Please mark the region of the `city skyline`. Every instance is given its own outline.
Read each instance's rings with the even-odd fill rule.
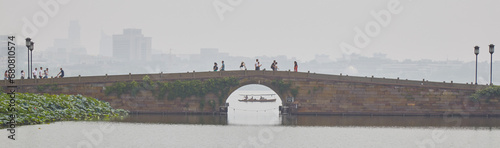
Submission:
[[[167,73],[191,71],[210,71],[212,61],[218,63],[222,60],[226,61],[227,70],[237,70],[240,62],[246,62],[247,69],[253,70],[253,60],[259,58],[263,65],[263,69],[267,69],[266,64],[271,61],[275,60],[279,61],[279,70],[283,71],[294,69],[291,65],[292,61],[297,61],[297,57],[290,57],[284,54],[275,56],[233,56],[226,52],[221,52],[219,48],[200,48],[198,53],[188,54],[176,54],[160,52],[151,53],[152,38],[143,36],[142,29],[131,28],[125,29],[119,34],[107,35],[101,32],[100,53],[104,53],[108,52],[109,55],[101,54],[97,56],[87,54],[85,48],[80,45],[80,34],[81,32],[79,22],[72,20],[67,30],[68,34],[65,38],[54,39],[53,49],[46,52],[35,53],[34,63],[36,67],[41,66],[56,70],[61,67],[65,67],[67,71],[67,76],[76,76],[78,75],[87,76],[108,74],[115,75],[131,73],[154,73],[163,72]],[[379,53],[375,53],[372,58],[355,53],[349,56],[334,60],[330,59],[328,55],[324,54],[316,54],[311,61],[298,61],[300,71],[310,71],[314,73],[335,74],[341,74],[355,76],[371,76],[393,78],[400,78],[414,80],[424,79],[432,81],[452,81],[460,83],[469,83],[471,72],[473,67],[470,63],[456,60],[437,61],[422,59],[424,60],[409,60],[399,61],[388,58],[387,54]],[[481,85],[488,81],[487,74],[487,69],[488,61],[480,61],[478,81]],[[22,70],[25,66],[24,51],[22,45],[18,45],[18,60]],[[114,46],[114,39],[118,46]],[[114,53],[118,53],[118,55],[111,55]],[[93,66],[100,65],[100,67]]]
[[[365,1],[361,3],[345,1],[312,1],[308,2],[292,1],[246,1],[232,5],[224,1],[176,1],[154,2],[121,1],[117,2],[113,1],[100,2],[94,6],[91,2],[50,0],[39,4],[24,1],[8,2],[12,7],[2,6],[2,10],[8,11],[14,8],[27,8],[24,11],[9,15],[2,13],[0,17],[9,20],[16,20],[7,24],[0,30],[0,34],[12,34],[22,38],[25,27],[31,23],[37,31],[32,38],[39,43],[36,52],[48,49],[53,39],[65,37],[67,33],[62,28],[66,28],[71,20],[77,20],[81,23],[82,33],[82,43],[90,55],[98,55],[100,51],[100,34],[117,34],[127,28],[138,28],[153,39],[152,49],[160,52],[182,54],[194,54],[200,48],[218,48],[222,51],[234,56],[245,56],[250,57],[266,55],[270,56],[285,55],[296,58],[300,61],[310,61],[318,54],[326,54],[333,60],[347,56],[351,53],[341,50],[346,44],[358,48],[358,53],[364,56],[372,56],[376,53],[384,53],[389,58],[401,61],[405,59],[419,60],[424,59],[439,61],[453,60],[474,61],[473,46],[481,46],[480,61],[485,61],[489,58],[486,45],[499,43],[497,35],[500,31],[497,27],[500,23],[499,18],[495,16],[500,10],[494,8],[499,2],[493,0],[476,2],[468,1],[439,2],[431,1]],[[365,45],[355,45],[354,38],[367,35],[370,41]],[[366,32],[366,26],[372,27],[372,32],[377,30],[377,23],[380,28],[373,36]],[[44,13],[47,17],[46,22],[37,25],[33,18],[43,19]],[[220,6],[229,6],[233,11],[227,10],[221,13]],[[388,11],[391,4],[397,11]],[[390,12],[390,19],[385,17],[386,12]]]

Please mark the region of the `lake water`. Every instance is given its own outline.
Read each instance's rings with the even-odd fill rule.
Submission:
[[[49,124],[22,126],[16,128],[16,141],[7,139],[8,132],[3,129],[1,133],[0,143],[2,148],[20,147],[56,147],[82,147],[101,147],[108,148],[136,147],[140,148],[159,147],[219,147],[223,148],[246,147],[408,147],[459,147],[496,148],[500,147],[500,118],[466,117],[435,117],[367,116],[280,116],[277,108],[281,102],[269,103],[250,103],[238,102],[237,99],[241,99],[240,93],[269,93],[250,89],[243,91],[236,92],[228,100],[230,107],[227,116],[211,115],[131,115],[125,119],[110,121],[73,121],[57,122]]]

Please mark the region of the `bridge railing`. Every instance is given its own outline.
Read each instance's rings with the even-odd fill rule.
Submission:
[[[337,75],[317,74],[309,74],[308,78],[317,79],[334,80],[339,81],[354,82],[367,83],[386,84],[407,85],[417,86],[434,87],[450,88],[451,87],[455,88],[470,89],[477,89],[482,88],[487,86],[484,85],[476,85],[459,83],[445,82],[437,82],[421,81],[402,79],[396,78],[398,79],[388,78],[366,77],[351,76],[341,75]]]

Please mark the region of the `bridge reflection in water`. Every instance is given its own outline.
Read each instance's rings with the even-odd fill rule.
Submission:
[[[419,127],[423,128],[432,127],[448,127],[479,128],[489,128],[500,129],[500,118],[472,117],[469,118],[457,117],[444,118],[439,116],[405,116],[407,117],[399,116],[375,116],[371,117],[367,116],[323,116],[301,115],[281,115],[279,116],[271,116],[273,117],[266,116],[267,123],[259,124],[252,124],[255,125],[276,125],[291,126],[333,126],[344,127],[348,126],[359,127]],[[140,114],[138,115],[131,115],[121,120],[115,120],[112,122],[144,123],[169,124],[190,124],[213,125],[243,125],[238,123],[232,124],[235,122],[228,122],[230,117],[229,116],[209,115],[170,115],[148,114]],[[451,121],[461,121],[459,122],[449,122]]]

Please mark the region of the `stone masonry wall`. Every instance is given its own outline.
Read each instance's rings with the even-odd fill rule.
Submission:
[[[191,79],[197,79],[202,80],[210,78],[229,77],[236,77],[240,79],[240,86],[231,89],[229,93],[246,84],[261,84],[269,87],[277,92],[275,87],[270,82],[274,80],[281,80],[292,83],[291,88],[300,88],[294,102],[286,102],[286,98],[292,95],[288,92],[279,95],[284,106],[288,106],[293,114],[326,114],[349,115],[446,115],[450,114],[473,115],[500,115],[500,105],[497,98],[488,101],[482,100],[476,102],[470,101],[469,96],[478,89],[486,87],[478,85],[447,83],[420,81],[366,77],[359,77],[280,71],[282,72],[262,71],[229,71],[225,72],[180,73],[174,74],[147,74],[155,81],[167,81]],[[140,82],[146,74],[109,76],[74,77],[59,79],[29,80],[15,80],[19,92],[62,94],[81,94],[109,102],[112,107],[126,109],[133,112],[150,113],[212,113],[218,111],[218,105],[212,106],[207,102],[219,100],[212,93],[204,97],[205,103],[204,107],[200,108],[200,99],[195,97],[183,99],[178,98],[174,100],[158,99],[149,91],[140,91],[135,97],[125,93],[119,97],[114,94],[108,96],[104,95],[105,87],[110,86],[115,82],[132,81]],[[49,84],[57,87],[40,90],[39,86]],[[0,85],[5,87],[10,85],[4,81]]]
[[[297,105],[296,113],[303,114],[327,114],[350,115],[449,115],[453,114],[470,115],[500,115],[500,104],[497,99],[492,99],[488,102],[481,100],[477,102],[470,101],[469,96],[476,90],[466,89],[461,89],[443,88],[420,86],[408,86],[388,84],[377,84],[355,83],[332,81],[309,81],[305,79],[300,80],[294,79],[294,86],[300,87],[298,95],[293,104]]]

